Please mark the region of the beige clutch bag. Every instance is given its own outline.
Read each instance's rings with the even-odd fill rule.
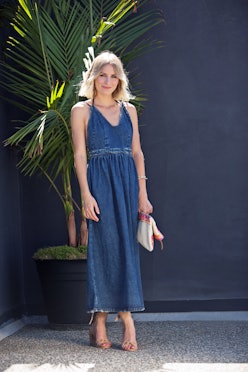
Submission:
[[[164,236],[159,230],[153,217],[149,215],[142,212],[140,214],[139,212],[139,217],[137,235],[137,239],[140,244],[146,249],[150,252],[154,250],[154,241],[155,239],[159,241],[161,245],[161,249],[163,249],[163,242]]]

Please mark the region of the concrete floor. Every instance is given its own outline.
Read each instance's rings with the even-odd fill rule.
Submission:
[[[142,321],[136,320],[136,326],[139,349],[136,353],[123,352],[120,348],[121,338],[121,323],[108,322],[108,334],[113,344],[112,349],[103,351],[89,346],[88,337],[88,326],[84,326],[80,329],[58,330],[51,329],[47,322],[27,324],[21,329],[0,341],[0,372],[48,372],[52,371],[83,372],[170,372],[248,372],[248,321],[241,317],[237,321],[219,317],[215,320],[184,320]]]

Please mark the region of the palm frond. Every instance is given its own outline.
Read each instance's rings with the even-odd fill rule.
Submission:
[[[28,0],[19,0],[18,10],[12,24],[13,34],[8,40],[8,46],[5,52],[5,59],[0,62],[0,84],[8,92],[7,99],[31,115],[25,123],[19,123],[20,127],[6,140],[5,144],[18,147],[23,154],[19,165],[24,173],[31,176],[36,172],[41,172],[50,182],[64,204],[65,211],[71,210],[72,206],[68,209],[68,204],[72,203],[70,176],[73,171],[73,151],[70,126],[70,115],[71,107],[78,101],[77,88],[81,78],[84,59],[93,39],[93,46],[96,54],[105,49],[111,50],[121,56],[125,65],[148,50],[158,46],[152,39],[148,38],[149,32],[155,25],[163,21],[162,17],[156,9],[146,10],[142,7],[149,0],[143,0],[138,7],[138,13],[133,15],[133,10],[137,3],[132,0],[75,0],[71,2],[66,0],[46,0],[42,1]],[[59,176],[62,180],[64,192],[60,191],[55,182]],[[135,100],[137,105],[142,104],[142,95]]]

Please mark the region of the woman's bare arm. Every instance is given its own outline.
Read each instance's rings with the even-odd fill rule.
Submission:
[[[81,196],[83,202],[84,214],[86,218],[91,219],[97,221],[99,220],[97,214],[100,214],[99,208],[96,201],[92,195],[89,189],[87,178],[87,159],[86,140],[87,124],[89,117],[89,109],[86,104],[80,102],[80,103],[74,105],[71,111],[71,122],[72,136],[74,151],[74,162],[77,176],[80,188]]]
[[[132,104],[127,104],[127,108],[132,122],[133,128],[132,154],[133,156],[137,171],[139,179],[139,212],[152,213],[153,209],[151,204],[148,199],[146,185],[146,179],[142,177],[146,175],[145,171],[145,167],[144,156],[141,148],[139,132],[138,125],[138,118],[136,109]]]

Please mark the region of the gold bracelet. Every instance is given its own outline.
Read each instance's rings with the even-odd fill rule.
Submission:
[[[138,179],[143,179],[147,180],[149,179],[145,176],[138,176]]]

